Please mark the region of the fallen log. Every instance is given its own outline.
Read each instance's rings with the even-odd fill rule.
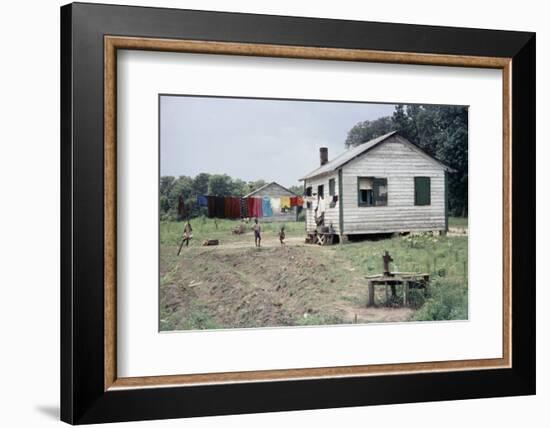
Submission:
[[[202,245],[205,246],[212,246],[219,245],[219,240],[215,239],[217,240],[204,240]]]

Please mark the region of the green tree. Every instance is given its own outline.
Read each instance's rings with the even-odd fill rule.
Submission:
[[[247,191],[248,187],[246,182],[238,178],[233,180],[231,184],[231,194],[234,196],[243,196],[248,193]]]
[[[180,220],[184,219],[178,216],[177,209],[180,195],[184,198],[184,202],[186,209],[187,214],[190,215],[193,208],[194,202],[192,197],[193,193],[193,179],[187,176],[180,176],[175,180],[173,185],[168,195],[168,199],[170,206],[170,214],[174,217],[178,218]]]
[[[254,191],[267,184],[265,180],[261,179],[259,180],[253,181],[249,181],[247,184],[247,189],[246,194],[247,194]]]
[[[353,147],[383,135],[394,130],[392,121],[390,117],[382,117],[375,120],[366,120],[355,125],[348,133],[345,143],[346,147],[349,148]]]
[[[391,117],[380,118],[374,121],[368,121],[360,122],[351,129],[345,142],[346,147],[353,147],[391,131],[397,131],[404,137],[428,153],[456,171],[448,175],[449,203],[449,212],[454,215],[466,216],[468,212],[468,112],[466,107],[458,106],[421,105],[397,105]]]
[[[298,195],[303,195],[304,191],[304,186],[302,185],[293,185],[288,188],[290,191]]]
[[[206,173],[201,173],[194,177],[193,182],[192,188],[194,193],[198,195],[206,195],[208,192],[208,183],[209,185],[210,174]]]
[[[174,185],[175,177],[171,176],[162,176],[160,182],[160,193],[163,195],[167,195],[170,191]]]
[[[226,174],[214,174],[209,177],[208,188],[208,194],[215,196],[230,196],[232,191],[232,181],[231,177]]]

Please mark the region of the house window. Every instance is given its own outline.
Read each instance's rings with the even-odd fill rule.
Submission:
[[[324,185],[319,185],[318,188],[318,193],[317,191],[318,198],[324,198]]]
[[[312,187],[310,186],[306,188],[305,193],[306,196],[312,196]]]
[[[329,196],[334,196],[335,194],[335,179],[330,179],[329,182]]]
[[[369,177],[358,177],[358,206],[387,206],[387,178]]]
[[[431,205],[431,182],[430,177],[414,177],[415,189],[414,187],[415,204],[420,206],[425,205]]]

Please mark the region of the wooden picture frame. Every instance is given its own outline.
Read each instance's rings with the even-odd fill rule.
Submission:
[[[85,4],[74,4],[61,7],[61,130],[62,251],[61,316],[61,419],[73,424],[349,406],[529,394],[535,393],[535,249],[534,194],[535,172],[535,34],[529,33],[240,14]],[[503,70],[503,290],[503,358],[490,359],[202,374],[119,378],[116,372],[116,51],[122,49],[256,56],[490,68]]]

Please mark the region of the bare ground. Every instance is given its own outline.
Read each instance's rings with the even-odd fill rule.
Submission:
[[[255,248],[249,235],[240,240],[215,247],[191,247],[184,249],[179,257],[175,255],[177,250],[175,246],[163,245],[161,249],[161,330],[216,328],[241,328],[278,326],[407,321],[414,311],[410,308],[396,307],[366,308],[366,280],[348,261],[331,248],[303,244],[302,237],[288,237],[286,247],[281,247],[276,239],[263,239],[263,248]]]

